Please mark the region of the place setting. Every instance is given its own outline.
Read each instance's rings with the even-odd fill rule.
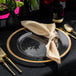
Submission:
[[[12,58],[14,57],[16,59],[13,61],[17,61],[18,64],[26,65],[26,61],[28,63],[28,67],[29,66],[45,66],[46,63],[54,61],[55,62],[59,64],[61,64],[61,62],[62,58],[66,57],[68,54],[71,48],[71,40],[68,34],[63,30],[59,28],[56,28],[56,27],[55,23],[47,24],[41,23],[36,21],[26,20],[25,21],[21,21],[21,25],[23,26],[22,28],[18,29],[11,34],[10,35],[7,40],[6,46],[8,51]],[[8,57],[5,59],[9,60],[9,58]],[[4,58],[5,57],[8,55],[5,54]],[[34,65],[29,65],[30,64],[32,63]],[[13,63],[15,66],[15,67],[17,66]],[[11,61],[10,61],[11,63],[13,62]],[[12,73],[13,75],[15,74],[13,73]],[[3,60],[2,62],[4,63]]]
[[[70,51],[71,45],[71,40],[69,36],[63,31],[57,28],[56,27],[54,23],[52,24],[45,24],[34,21],[22,21],[21,23],[23,24],[21,25],[25,27],[23,28],[21,28],[12,33],[7,40],[7,48],[10,54],[19,60],[23,62],[38,63],[44,63],[54,61],[60,64],[61,62],[61,58],[62,58]],[[54,42],[53,41],[51,45],[51,39],[50,37],[49,39],[49,34],[53,34],[52,35],[51,37],[53,37],[52,39]],[[52,36],[55,35],[54,37]],[[27,30],[28,29],[30,30]]]
[[[38,7],[39,8],[37,4],[39,4],[34,0],[34,3],[33,3],[29,1],[31,5],[30,8],[32,8],[32,10],[30,10],[31,14],[27,19],[25,16],[24,20],[19,21],[19,23],[21,27],[12,32],[8,37],[6,41],[6,49],[8,53],[5,52],[4,48],[0,47],[0,63],[1,63],[8,69],[11,74],[11,75],[15,76],[16,75],[16,71],[18,71],[20,76],[24,71],[24,70],[19,67],[15,64],[15,62],[19,65],[25,68],[30,67],[34,67],[34,69],[39,68],[45,67],[47,65],[48,67],[48,63],[52,66],[50,63],[54,62],[55,64],[56,62],[57,66],[61,65],[62,64],[62,60],[67,57],[70,51],[72,45],[71,36],[74,39],[76,39],[76,33],[73,27],[67,23],[64,23],[63,26],[58,28],[56,24],[61,24],[64,20],[63,16],[64,12],[61,5],[58,6],[62,8],[57,9],[60,10],[62,11],[60,12],[59,10],[59,14],[58,12],[54,7],[56,7],[54,3],[53,2],[53,8],[52,7],[50,12],[49,17],[47,12],[43,11],[42,13],[41,10],[41,9],[44,10],[42,7],[39,11]],[[18,11],[15,11],[16,9],[18,6],[20,7],[26,4],[22,3],[24,2],[20,2],[20,0],[17,1],[19,2],[15,1],[17,2],[14,1],[14,3],[17,7],[13,7],[11,11],[11,9],[10,7],[10,12],[6,12],[8,13],[8,17],[5,18],[9,18],[11,12],[13,12],[15,16],[16,12],[17,14],[16,16],[18,20],[19,8],[18,9]],[[1,15],[1,20],[3,19],[4,15]],[[16,19],[12,25],[15,25]],[[37,17],[34,14],[34,12],[36,13]],[[45,17],[45,14],[43,12],[44,12],[47,14]],[[45,9],[48,11],[49,11],[47,8]],[[8,65],[11,64],[12,66],[11,68],[10,65]],[[12,69],[13,66],[15,70]],[[13,20],[12,21],[15,19],[13,17]],[[53,9],[53,13],[52,10],[52,8]],[[43,6],[44,7],[47,5]],[[5,9],[7,8],[6,6]],[[14,17],[13,15],[11,16]],[[8,19],[8,21],[7,24],[9,21]],[[58,70],[57,67],[56,69]],[[3,2],[2,4],[4,4]],[[1,8],[0,10],[2,10]],[[6,11],[8,11],[7,9]],[[34,9],[35,11],[33,11]],[[50,15],[51,13],[51,17]],[[34,15],[34,17],[32,16]],[[35,4],[37,5],[34,5]],[[8,63],[9,61],[9,64]]]

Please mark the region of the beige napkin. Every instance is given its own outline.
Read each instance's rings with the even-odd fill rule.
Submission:
[[[47,38],[48,38],[48,43],[46,45],[46,56],[51,59],[57,62],[57,63],[61,63],[61,61],[58,50],[57,49],[56,45],[58,41],[57,37],[58,39],[58,35],[56,31],[55,32],[56,25],[55,27],[55,23],[49,24],[45,24],[34,21],[21,21],[22,26],[23,26],[28,29],[34,33],[38,35],[43,36]]]

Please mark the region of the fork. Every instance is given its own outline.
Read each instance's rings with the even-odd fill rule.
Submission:
[[[21,74],[22,70],[16,66],[12,60],[8,57],[7,56],[7,55],[1,47],[0,48],[0,56],[3,63],[5,64],[3,58],[5,58],[17,69]]]
[[[6,68],[15,76],[16,75],[10,68],[1,56],[0,54],[0,63],[3,63]]]

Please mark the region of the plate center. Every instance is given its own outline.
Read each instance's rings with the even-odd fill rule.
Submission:
[[[44,43],[40,40],[43,40],[37,36],[33,35],[31,32],[27,32],[29,33],[24,34],[19,37],[17,42],[17,46],[20,52],[24,54],[25,55],[29,56],[30,57],[36,57],[34,58],[38,57],[37,58],[45,57],[46,56],[46,52],[45,43]]]

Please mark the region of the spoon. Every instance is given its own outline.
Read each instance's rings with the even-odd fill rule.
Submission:
[[[75,34],[76,34],[76,33],[73,28],[69,25],[68,24],[64,24],[64,27],[67,32],[71,32]]]

